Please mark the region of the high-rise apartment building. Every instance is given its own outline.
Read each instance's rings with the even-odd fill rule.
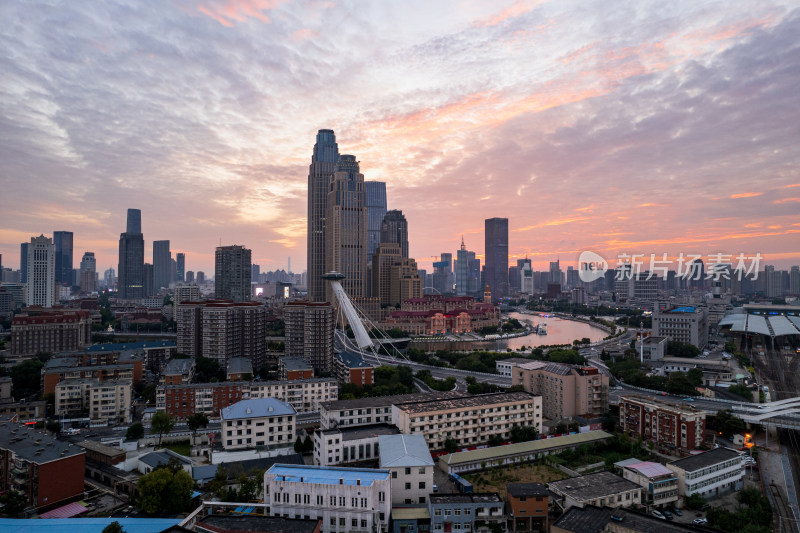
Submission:
[[[80,285],[83,292],[91,293],[97,291],[97,281],[96,262],[95,253],[86,251],[83,256],[80,265]]]
[[[508,218],[492,218],[485,220],[485,255],[486,259],[485,268],[486,283],[489,287],[494,298],[498,299],[508,296],[509,291],[508,282],[508,250],[509,246]]]
[[[55,286],[55,254],[53,242],[50,238],[42,236],[32,237],[28,247],[27,268],[27,305],[32,306],[52,307],[56,301]]]
[[[345,276],[341,281],[342,286],[351,299],[366,298],[367,242],[367,213],[364,189],[364,177],[360,172],[358,160],[352,155],[341,155],[330,183],[327,205],[327,222],[325,251],[326,255],[326,270],[339,272]],[[329,287],[326,291],[327,300],[331,302],[332,294]]]
[[[141,231],[141,211],[137,209],[128,209],[126,231],[120,235],[119,246],[118,281],[118,290],[119,298],[126,299],[136,299],[143,298],[145,294],[144,241]]]
[[[180,282],[185,282],[185,253],[176,253],[176,277],[175,281]]]
[[[74,237],[73,232],[65,231],[55,231],[53,235],[53,241],[55,253],[55,279],[57,284],[67,286],[73,286],[73,243]]]
[[[309,169],[308,183],[307,250],[307,280],[308,296],[311,301],[321,302],[326,300],[326,285],[321,276],[327,272],[326,267],[327,257],[326,253],[327,237],[326,233],[328,210],[328,197],[331,178],[336,169],[336,165],[339,159],[338,147],[333,130],[323,129],[318,131]]]
[[[171,277],[171,261],[170,240],[161,240],[159,241],[153,241],[153,257],[154,279],[154,288],[156,293],[163,288],[169,288]]]
[[[239,245],[218,247],[216,250],[215,265],[215,299],[230,299],[236,302],[250,301],[251,293],[251,250]]]
[[[285,352],[287,356],[301,357],[318,371],[331,372],[333,367],[334,314],[332,305],[324,302],[292,301],[287,303],[284,309],[285,335]]]
[[[408,226],[407,220],[401,210],[391,210],[386,213],[381,224],[380,239],[380,243],[395,243],[400,246],[401,256],[407,258],[409,257]]]
[[[367,261],[371,263],[373,254],[379,243],[386,242],[381,240],[381,229],[382,223],[387,212],[387,206],[386,183],[377,181],[365,181],[366,202],[367,210]]]

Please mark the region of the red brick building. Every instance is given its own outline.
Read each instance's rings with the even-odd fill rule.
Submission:
[[[312,366],[301,357],[285,356],[287,357],[281,357],[278,362],[280,379],[285,380],[290,380],[309,379],[314,377],[314,371]]]
[[[352,383],[360,387],[374,384],[374,372],[375,366],[365,362],[363,358],[359,355],[348,352],[336,353],[334,359],[334,375],[340,382],[347,383]]]
[[[513,532],[522,531],[549,531],[549,490],[540,483],[508,483],[506,486],[508,495],[507,499],[509,519],[508,530]]]
[[[11,327],[11,356],[25,355],[32,356],[44,351],[50,353],[79,350],[91,344],[91,330],[92,320],[90,311],[82,310],[57,310],[47,311],[34,308],[27,308],[28,314],[21,314],[14,317]]]
[[[619,401],[620,423],[623,431],[632,437],[641,436],[643,440],[654,442],[657,448],[672,452],[678,452],[684,454],[700,448],[703,444],[706,425],[705,412],[690,406],[676,404],[636,395],[621,396]]]
[[[481,302],[469,297],[448,297],[440,295],[427,295],[420,298],[412,298],[404,301],[400,311],[394,311],[389,313],[382,325],[386,329],[399,328],[410,334],[419,335],[425,334],[432,335],[450,333],[466,333],[479,330],[487,326],[498,326],[500,319],[500,313],[499,308],[490,303]]]
[[[134,382],[142,380],[145,356],[142,352],[132,351],[125,352],[93,352],[70,356],[53,358],[47,361],[42,371],[42,377],[44,393],[55,392],[56,385],[62,380],[92,378],[102,381],[109,380],[124,380]]]

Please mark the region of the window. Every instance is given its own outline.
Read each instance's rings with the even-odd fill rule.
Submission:
[[[358,527],[358,520],[354,518],[351,520],[351,524],[353,528]]]
[[[405,484],[405,490],[410,490],[411,488],[411,484],[412,483],[408,482],[406,483]]]
[[[395,479],[397,478],[397,471],[392,471],[392,478]]]
[[[442,516],[442,510],[440,509],[435,509],[434,514],[436,516]]]
[[[405,470],[405,475],[410,475],[411,473],[411,469],[410,467],[406,467]]]
[[[361,528],[366,528],[367,526],[367,521],[364,519],[362,519],[361,522]]]
[[[340,518],[339,521],[339,525],[342,527],[346,526],[346,519],[344,518]]]
[[[385,492],[382,491],[378,493],[379,498],[379,502],[384,502],[385,500]]]
[[[426,487],[426,483],[424,482],[419,482],[419,489],[425,489]]]

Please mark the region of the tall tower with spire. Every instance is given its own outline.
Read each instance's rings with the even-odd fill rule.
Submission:
[[[474,252],[467,251],[465,244],[463,235],[462,234],[461,246],[457,253],[457,257],[455,266],[456,290],[456,296],[467,296],[470,292],[469,284],[470,270],[470,263],[475,257]]]
[[[326,273],[326,254],[328,202],[328,194],[331,180],[336,168],[339,157],[338,147],[333,129],[320,129],[317,134],[312,156],[312,161],[309,168],[308,183],[307,236],[307,275],[308,299],[315,302],[321,302],[326,300],[326,286],[321,276]]]

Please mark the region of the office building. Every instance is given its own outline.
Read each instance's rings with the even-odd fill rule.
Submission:
[[[368,263],[372,261],[372,257],[378,244],[386,241],[381,241],[381,229],[382,223],[387,212],[386,183],[377,181],[365,181],[366,204],[367,210],[367,259]]]
[[[111,268],[105,270],[103,274],[103,279],[104,287],[112,291],[116,289],[116,282],[117,278],[115,269]]]
[[[530,259],[518,260],[518,268],[520,280],[520,293],[531,295],[535,292],[534,274]]]
[[[17,491],[24,499],[24,507],[54,507],[81,498],[84,493],[85,452],[83,448],[58,439],[48,432],[35,430],[33,426],[19,425],[7,419],[0,421],[0,487],[0,492]]]
[[[323,302],[327,300],[326,285],[322,277],[327,271],[327,255],[326,251],[327,237],[328,197],[331,178],[334,174],[339,157],[338,147],[333,129],[320,129],[317,134],[308,175],[307,244],[307,280],[308,298],[313,302]]]
[[[295,442],[295,410],[289,405],[273,398],[259,398],[240,401],[221,410],[221,422],[222,442],[224,450],[233,450],[260,447],[285,447]]]
[[[467,250],[462,236],[461,246],[457,253],[457,259],[455,263],[455,288],[457,296],[461,296],[474,295],[480,289],[480,262],[475,256],[475,252]]]
[[[151,295],[145,291],[144,241],[141,231],[141,211],[137,209],[128,209],[126,231],[120,235],[119,246],[118,279],[118,297],[122,299],[139,299]]]
[[[11,324],[11,354],[17,356],[31,356],[41,353],[55,353],[79,350],[91,344],[91,328],[92,324],[91,313],[85,310],[64,310],[44,313],[35,315],[19,314],[14,317]]]
[[[186,283],[190,284],[195,282],[195,275],[194,271],[187,271],[186,274]]]
[[[80,263],[80,286],[82,291],[88,293],[92,293],[97,291],[97,283],[96,260],[94,252],[85,252]]]
[[[57,284],[65,286],[73,286],[73,232],[65,231],[55,231],[53,234],[53,242],[55,254],[55,280]]]
[[[431,494],[429,507],[430,521],[430,532],[445,532],[460,531],[469,532],[482,530],[478,526],[488,525],[494,531],[494,527],[503,532],[505,523],[504,504],[498,493],[470,493],[468,494]]]
[[[402,301],[401,310],[390,312],[382,323],[382,327],[386,329],[399,328],[405,332],[414,335],[432,335],[448,333],[466,333],[479,330],[487,326],[499,326],[500,312],[498,308],[489,302],[479,302],[471,297],[459,297],[436,295],[426,295],[420,298],[410,298]]]
[[[505,441],[509,439],[511,428],[516,425],[533,427],[540,432],[542,428],[542,398],[523,392],[489,394],[445,399],[410,402],[392,405],[392,422],[405,434],[422,434],[431,449],[444,449],[446,440],[453,439],[461,446],[473,446],[487,443],[492,437],[498,437]]]
[[[508,483],[506,487],[508,496],[507,500],[509,513],[510,531],[549,531],[549,491],[543,484],[533,483]]]
[[[27,261],[27,305],[32,306],[52,307],[56,301],[55,284],[55,254],[52,240],[42,235],[38,237],[32,237],[27,249],[28,254]]]
[[[203,285],[206,281],[205,277],[205,273],[202,271],[198,271],[196,274],[196,283],[199,285]]]
[[[663,310],[655,309],[652,316],[653,335],[659,337],[665,337],[670,340],[691,344],[702,350],[708,343],[708,324],[707,311],[706,307],[684,306],[679,306]]]
[[[572,507],[600,506],[617,507],[629,507],[633,505],[642,505],[642,489],[638,484],[606,471],[575,477],[548,483],[548,488],[558,509],[565,511]]]
[[[366,297],[367,277],[366,234],[367,213],[364,189],[364,176],[360,173],[359,164],[354,155],[340,155],[330,185],[327,203],[327,222],[325,251],[326,257],[325,267],[328,271],[335,271],[344,275],[341,284],[348,296],[354,300]],[[332,301],[333,296],[330,287],[326,287],[326,301]]]
[[[593,417],[604,415],[608,409],[608,396],[609,378],[594,367],[586,367],[539,361],[530,361],[516,365],[512,370],[512,385],[522,385],[526,392],[541,396],[543,416],[552,421],[570,419],[576,416]]]
[[[383,533],[388,531],[391,502],[390,471],[386,470],[275,464],[264,475],[264,501],[269,507],[270,515],[292,518],[322,519],[322,532],[327,533],[374,532]]]
[[[20,244],[20,277],[21,275],[20,283],[27,283],[27,271],[28,249],[29,245],[28,241]]]
[[[422,296],[422,281],[418,273],[415,259],[401,256],[400,247],[397,243],[386,243],[382,242],[377,247],[373,256],[371,273],[372,297],[377,298],[382,307],[396,307],[409,298],[418,298]]]
[[[176,253],[176,272],[175,281],[180,283],[185,281],[185,253]]]
[[[295,357],[300,357],[313,366],[316,370],[324,372],[333,372],[333,362],[334,317],[332,304],[322,302],[312,302],[299,300],[288,302],[284,308],[285,336],[285,355]]]
[[[155,285],[154,287],[155,279],[154,266],[150,263],[144,263],[143,270],[143,298],[148,298],[152,297],[155,293]]]
[[[509,243],[508,218],[492,218],[485,221],[485,280],[494,298],[500,299],[509,295],[508,275],[508,257]]]
[[[392,504],[426,504],[429,496],[433,492],[434,474],[434,463],[426,442],[422,435],[411,435],[399,434],[397,435],[383,435],[378,438],[379,468],[391,471],[391,484]]]
[[[721,447],[693,455],[669,463],[665,466],[678,477],[678,491],[680,496],[685,498],[697,494],[707,499],[711,499],[728,492],[741,490],[743,486],[744,471],[741,454],[730,448]]]
[[[235,302],[244,302],[251,299],[251,250],[239,245],[217,247],[215,254],[215,299],[229,299]]]
[[[621,396],[619,402],[620,424],[622,431],[635,438],[640,437],[646,441],[652,441],[657,448],[675,452],[688,453],[703,446],[706,426],[706,417],[704,411],[687,405],[681,405],[636,395]]]
[[[156,293],[163,288],[169,288],[171,280],[171,265],[172,259],[169,240],[161,240],[159,241],[153,241],[153,270],[154,268],[153,283],[154,289]]]
[[[363,426],[336,428],[315,431],[313,436],[314,444],[314,452],[313,459],[315,465],[328,466],[366,465],[368,463],[377,464],[379,457],[379,439],[383,436],[399,434],[399,429],[389,424],[364,425]]]
[[[389,210],[385,215],[381,223],[380,238],[380,243],[395,243],[399,245],[401,256],[407,258],[409,257],[408,224],[406,218],[401,210]]]

